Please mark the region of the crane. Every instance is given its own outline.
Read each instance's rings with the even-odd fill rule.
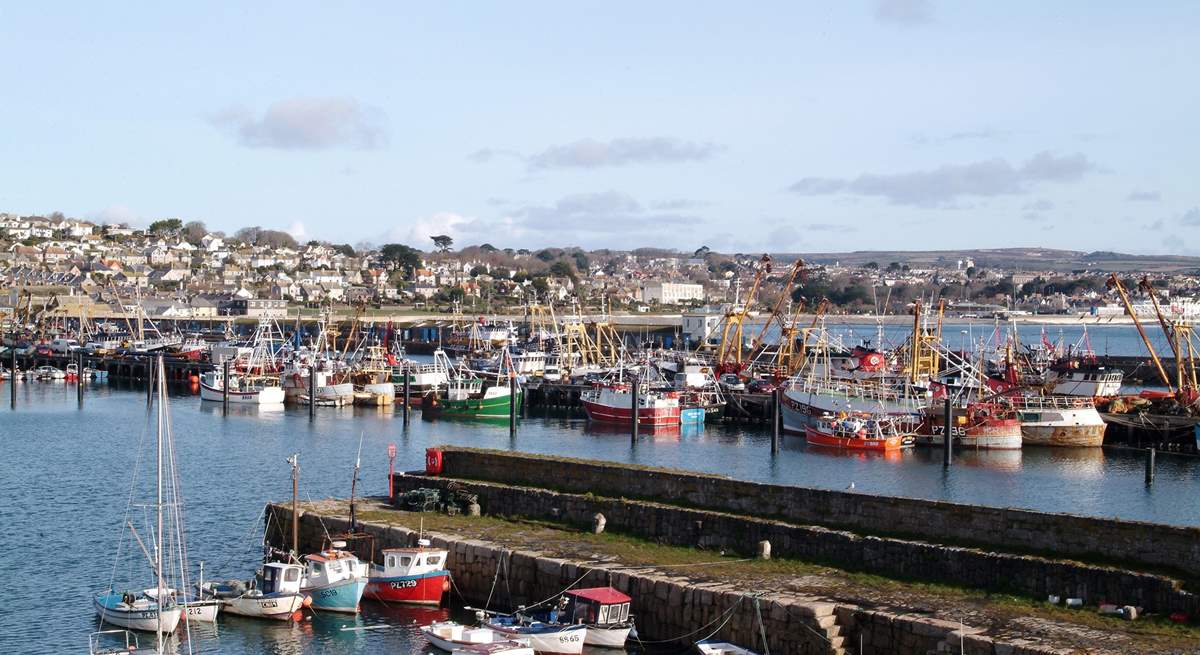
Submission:
[[[717,355],[717,368],[719,372],[739,372],[743,367],[743,330],[745,320],[756,297],[764,276],[771,272],[771,257],[765,253],[759,260],[751,286],[744,303],[732,305],[726,313],[721,341]]]

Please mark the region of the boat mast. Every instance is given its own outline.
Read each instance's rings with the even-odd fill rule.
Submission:
[[[298,550],[298,482],[300,470],[298,462],[298,452],[288,457],[287,462],[291,465],[292,471],[292,483],[293,488],[292,501],[292,518],[291,522],[292,532],[292,548],[291,550],[293,559],[298,559],[299,555]]]
[[[163,649],[163,617],[164,603],[166,594],[162,568],[163,548],[163,501],[162,467],[163,461],[162,444],[164,416],[164,400],[162,391],[164,383],[164,370],[160,354],[157,364],[158,368],[157,374],[159,397],[157,405],[158,411],[158,424],[156,446],[156,463],[157,491],[156,514],[157,529],[155,537],[156,541],[156,558],[155,563],[157,588],[156,593],[156,640],[157,652],[161,653]]]

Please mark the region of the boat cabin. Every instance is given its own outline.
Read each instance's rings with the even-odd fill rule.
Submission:
[[[353,554],[339,549],[323,550],[317,554],[306,555],[305,587],[314,587],[327,585],[347,580],[366,577],[366,566]]]
[[[630,618],[630,597],[610,587],[599,587],[566,591],[567,603],[561,614],[562,623],[583,624],[593,626],[611,626],[627,623]]]
[[[375,574],[385,577],[417,576],[440,571],[444,569],[449,551],[419,546],[415,548],[393,548],[383,549],[383,566],[375,566]]]
[[[294,564],[273,562],[264,564],[258,584],[259,589],[264,595],[273,594],[294,594],[300,592],[301,583],[304,567]]]

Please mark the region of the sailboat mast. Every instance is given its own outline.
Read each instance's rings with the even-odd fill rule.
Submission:
[[[158,426],[156,444],[156,481],[157,489],[156,518],[157,528],[155,537],[156,541],[156,559],[155,563],[157,591],[156,600],[157,607],[156,616],[156,638],[157,652],[163,652],[163,612],[166,595],[162,569],[163,549],[163,480],[162,476],[163,458],[163,442],[164,404],[161,392],[164,386],[162,359],[160,355],[157,363],[158,369],[157,374],[160,397],[157,406]]]

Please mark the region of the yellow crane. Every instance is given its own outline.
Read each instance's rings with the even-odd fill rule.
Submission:
[[[717,355],[717,367],[720,372],[738,372],[743,366],[743,338],[744,324],[750,308],[755,300],[763,279],[771,270],[771,257],[765,253],[759,261],[752,284],[743,303],[732,306],[726,313],[721,340]]]

